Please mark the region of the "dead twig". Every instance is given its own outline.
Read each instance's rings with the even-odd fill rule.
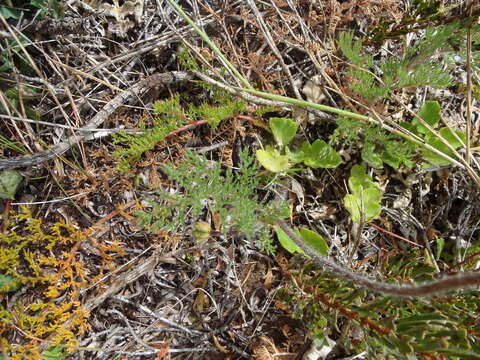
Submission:
[[[157,87],[165,86],[173,83],[185,81],[192,78],[191,73],[181,72],[170,72],[155,74],[137,83],[127,90],[122,92],[104,106],[87,124],[81,128],[79,132],[69,137],[67,140],[56,145],[50,149],[33,155],[28,155],[5,159],[0,159],[0,169],[17,168],[37,165],[65,152],[74,145],[87,138],[91,129],[95,129],[101,124],[119,107],[126,103],[129,98],[138,96],[148,90]]]
[[[338,278],[352,281],[357,285],[375,291],[400,296],[427,296],[438,293],[461,289],[466,289],[472,286],[480,285],[480,272],[464,272],[457,275],[445,277],[445,278],[422,284],[407,285],[399,284],[400,285],[379,282],[367,277],[353,272],[341,266],[328,258],[319,256],[315,251],[305,244],[285,222],[282,220],[277,224],[295,243],[303,252],[311,258],[313,262],[325,268]]]

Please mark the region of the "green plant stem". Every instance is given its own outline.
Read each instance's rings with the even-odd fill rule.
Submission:
[[[238,88],[240,87],[232,87],[239,91],[243,91],[262,97],[272,100],[284,102],[285,103],[302,107],[307,107],[327,112],[336,114],[344,117],[348,117],[362,121],[365,121],[377,123],[379,122],[367,116],[352,112],[325,105],[318,104],[303,100],[296,99],[288,97],[264,92],[252,89]]]
[[[328,258],[319,256],[316,252],[303,242],[287,224],[283,219],[276,223],[295,243],[303,252],[311,258],[313,262],[320,266],[325,268],[334,274],[338,278],[350,280],[357,285],[366,288],[383,293],[399,296],[426,296],[458,289],[465,289],[472,286],[480,284],[480,272],[464,272],[454,276],[449,276],[442,279],[421,284],[410,285],[396,284],[392,284],[376,281],[348,270]]]
[[[468,154],[470,146],[468,131],[468,125],[467,128],[467,145],[466,143],[467,155],[465,158],[459,154],[457,150],[444,138],[423,119],[417,114],[403,103],[398,97],[398,96],[392,93],[392,97],[408,112],[427,129],[451,151],[457,157],[458,161],[452,161],[453,159],[449,157],[442,152],[438,151],[434,151],[435,153],[466,170],[480,188],[480,178],[470,165],[469,161],[465,160],[469,158]],[[353,64],[348,64],[351,66],[367,73],[374,77],[376,81],[383,85],[384,84],[381,78],[367,69],[359,67]],[[445,121],[443,121],[457,140],[463,144],[463,142],[460,138]],[[421,141],[416,143],[431,151],[432,147],[422,141]],[[416,137],[415,135],[408,131],[406,139],[409,140],[412,135]],[[406,129],[401,128],[401,131],[407,133]],[[393,132],[399,135],[405,137],[397,132]],[[469,68],[467,64],[467,75]],[[382,119],[378,121],[382,124]],[[395,124],[393,125],[397,126],[399,125]],[[387,130],[389,129],[383,127]]]
[[[472,23],[469,23],[467,29],[467,36],[466,40],[467,44],[466,50],[467,54],[466,53],[467,61],[466,65],[467,79],[467,97],[466,101],[467,105],[466,126],[466,149],[465,160],[467,164],[470,164],[471,158],[472,160],[470,142],[472,139],[472,132],[471,128],[472,122],[471,116],[472,96],[472,62],[472,32],[471,34]],[[472,8],[473,1],[469,1],[470,8],[469,11],[469,17],[472,18],[472,14],[473,6]]]
[[[448,161],[466,170],[480,188],[480,177],[463,158],[448,142],[435,131],[431,130],[459,159],[458,161],[422,141],[422,140],[404,128],[400,130],[387,125],[382,121],[376,120],[367,116],[336,108],[320,104],[316,104],[306,101],[267,93],[255,90],[250,84],[226,58],[217,46],[213,43],[205,32],[199,27],[195,23],[173,0],[167,0],[175,9],[193,28],[197,33],[207,44],[211,49],[222,61],[225,67],[232,72],[237,79],[242,83],[245,88],[232,86],[231,88],[241,92],[246,92],[257,96],[298,106],[316,109],[322,111],[332,113],[366,122],[377,124],[386,130],[396,134],[438,155]],[[430,130],[430,126],[421,119],[419,120],[426,128]]]
[[[223,54],[221,51],[202,29],[192,20],[174,0],[167,0],[170,4],[192,27],[195,31],[207,44],[211,49],[219,58],[227,69],[231,71],[234,75],[244,86],[248,88],[253,89],[253,88],[248,81],[229,61]]]
[[[384,123],[383,121],[374,119],[370,117],[356,113],[328,106],[283,96],[250,89],[235,87],[231,87],[237,90],[246,92],[265,98],[276,101],[278,101],[297,106],[311,108],[327,112],[334,113],[341,116],[348,117],[362,121],[375,124],[390,132],[394,133],[427,149],[458,166],[465,169],[465,165],[431,146],[423,142],[421,139],[404,128],[400,131]],[[480,179],[477,175],[479,185],[480,187]]]
[[[362,237],[362,233],[365,226],[365,220],[364,222],[363,220],[358,223],[353,223],[351,229],[352,229],[351,233],[353,234],[354,240],[354,247],[351,252],[350,255],[350,261],[349,265],[351,265],[351,261],[353,260],[353,256],[357,251],[360,245]]]

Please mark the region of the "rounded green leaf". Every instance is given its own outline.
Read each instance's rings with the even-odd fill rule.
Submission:
[[[455,131],[456,135],[460,138],[461,141],[459,141],[448,127],[444,127],[439,130],[439,133],[452,147],[457,148],[461,146],[466,143],[466,137],[464,133],[460,131]]]
[[[343,202],[345,207],[350,214],[353,222],[369,221],[381,214],[381,206],[380,202],[382,197],[382,193],[378,187],[366,173],[364,168],[359,165],[354,165],[351,170],[351,174],[348,180],[349,188],[352,194],[348,194],[344,197]]]
[[[283,248],[292,254],[296,252],[301,253],[302,253],[302,251],[295,243],[281,228],[277,227],[276,230],[276,234],[279,241]]]
[[[0,16],[2,16],[6,20],[10,18],[15,19],[16,19],[20,18],[21,14],[21,11],[9,8],[10,7],[0,6]]]
[[[361,215],[361,206],[362,205],[357,202],[357,198],[353,195],[352,194],[348,194],[343,198],[343,202],[344,206],[350,214],[352,221],[352,222],[357,223],[361,221],[362,220]]]
[[[311,230],[304,228],[299,228],[297,231],[302,240],[319,254],[326,257],[328,250],[328,245],[325,239],[317,233]]]
[[[380,215],[381,211],[381,206],[380,201],[382,196],[380,190],[376,188],[372,187],[363,190],[362,192],[353,194],[348,194],[343,198],[344,205],[347,210],[350,214],[353,222],[364,222],[369,221],[376,217]]]
[[[417,125],[413,124],[414,123],[404,122],[400,122],[400,126],[408,130],[413,133],[413,134],[418,135],[419,133]]]
[[[298,125],[291,119],[287,118],[278,118],[274,117],[269,119],[269,124],[271,129],[274,137],[278,145],[283,146],[287,145],[293,138],[296,134]]]
[[[263,150],[256,150],[256,156],[257,160],[268,170],[275,173],[282,172],[286,170],[290,167],[289,158],[288,156],[282,155],[276,150],[268,146]]]
[[[451,157],[455,157],[452,152],[443,142],[432,134],[425,136],[426,143],[445,154]],[[445,159],[439,155],[431,151],[426,149],[422,149],[422,157],[433,164],[440,165],[449,165],[451,162]]]
[[[351,169],[351,174],[348,180],[349,187],[352,193],[360,193],[363,189],[372,186],[376,186],[372,181],[371,177],[367,175],[363,166],[356,164]]]
[[[313,168],[334,168],[341,163],[341,158],[335,150],[331,146],[321,139],[317,139],[311,145],[306,141],[303,143],[300,149],[304,154],[304,158],[303,160],[306,165]]]
[[[14,199],[15,194],[23,178],[17,171],[11,170],[5,170],[0,173],[0,199]]]
[[[381,211],[381,206],[380,202],[382,197],[382,195],[379,189],[375,187],[369,187],[364,192],[363,201],[365,214],[364,215],[364,220],[369,221],[380,215]]]
[[[285,153],[294,164],[300,163],[304,161],[305,155],[303,151],[299,150],[294,150],[292,151],[287,145],[285,148]]]
[[[440,112],[440,104],[436,101],[426,101],[422,106],[419,111],[417,115],[425,121],[429,125],[433,128],[439,121],[441,117]],[[417,128],[419,132],[425,134],[429,132],[427,128],[420,124],[419,120],[414,119],[412,122]]]

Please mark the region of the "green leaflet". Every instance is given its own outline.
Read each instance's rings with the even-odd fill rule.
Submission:
[[[273,135],[278,145],[282,147],[288,145],[295,135],[297,131],[298,126],[293,120],[286,118],[278,118],[274,117],[269,119],[269,124]]]
[[[51,346],[42,353],[42,360],[64,360],[67,354],[64,352],[64,348],[57,346]]]
[[[434,128],[438,123],[441,117],[440,112],[440,104],[436,101],[426,101],[422,106],[419,111],[417,115],[425,121],[429,125]],[[422,134],[426,134],[430,131],[425,127],[415,118],[412,122],[417,132]]]
[[[326,256],[329,248],[327,243],[325,239],[317,233],[311,230],[304,228],[300,228],[296,230],[296,231],[302,240],[308,245],[316,251],[319,255]]]
[[[310,167],[315,168],[334,168],[341,163],[341,158],[335,150],[331,146],[321,139],[317,139],[311,145],[307,141],[303,142],[303,143],[300,149],[304,154],[303,159],[304,164]]]
[[[321,256],[326,256],[329,248],[327,243],[323,237],[317,233],[311,230],[304,228],[299,228],[294,230],[302,241],[306,244]],[[297,245],[282,229],[277,227],[275,230],[279,241],[283,248],[290,253],[304,253]]]
[[[296,252],[299,253],[303,253],[303,251],[298,247],[294,241],[290,239],[290,237],[280,228],[278,227],[275,229],[277,237],[282,247],[290,253],[292,254]]]
[[[356,144],[361,146],[361,159],[370,166],[377,169],[382,169],[385,163],[393,168],[397,168],[403,165],[410,167],[415,165],[414,158],[417,146],[416,144],[408,141],[395,134],[389,133],[382,129],[376,125],[363,123],[353,119],[342,117],[337,119],[337,128],[330,137],[330,144],[341,144],[344,146],[350,146]],[[406,126],[414,127],[409,122]]]
[[[14,199],[15,194],[23,179],[23,176],[18,172],[14,170],[4,170],[0,172],[0,199]]]
[[[272,133],[278,147],[274,148],[268,145],[262,150],[258,150],[256,153],[257,160],[268,170],[275,173],[284,172],[291,167],[291,163],[302,163],[312,168],[333,168],[337,166],[341,163],[341,158],[332,146],[320,139],[316,139],[311,145],[308,141],[304,141],[298,149],[291,149],[287,146],[294,137],[298,126],[293,120],[284,118],[271,118],[269,122]]]
[[[285,155],[281,155],[280,151],[271,147],[271,146],[267,145],[265,149],[256,151],[256,157],[259,162],[263,166],[268,170],[275,173],[282,172],[290,168],[289,157]]]
[[[351,171],[351,175],[348,182],[351,193],[346,195],[343,200],[344,206],[349,212],[354,223],[367,222],[380,215],[381,209],[381,202],[382,194],[378,187],[366,173],[363,167],[359,165],[354,165]]]
[[[466,137],[464,133],[458,130],[454,131],[455,135],[448,127],[442,127],[437,130],[439,137],[426,128],[418,119],[413,119],[411,123],[403,122],[401,125],[405,128],[416,134],[424,139],[426,143],[445,154],[451,157],[454,157],[454,153],[440,138],[442,138],[455,149],[456,149],[462,146],[466,143]],[[431,128],[435,129],[439,123],[441,118],[440,105],[437,101],[426,101],[420,109],[417,115],[428,124]],[[424,159],[436,165],[447,165],[451,163],[439,155],[427,149],[422,149],[421,154]]]

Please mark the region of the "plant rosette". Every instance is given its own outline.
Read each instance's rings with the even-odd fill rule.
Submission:
[[[333,168],[337,166],[341,163],[341,158],[335,150],[331,146],[321,139],[317,139],[311,145],[308,141],[304,141],[298,149],[294,150],[290,149],[288,145],[295,136],[299,125],[291,119],[287,118],[271,118],[268,122],[276,144],[275,147],[268,145],[263,149],[257,150],[256,157],[262,166],[271,172],[278,173],[284,172],[291,168],[292,164],[302,163],[312,168]]]

